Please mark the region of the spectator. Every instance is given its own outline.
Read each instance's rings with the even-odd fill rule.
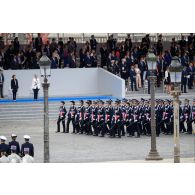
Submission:
[[[170,93],[171,89],[171,83],[170,76],[169,67],[166,67],[165,75],[164,84],[166,88],[166,92],[169,93]]]
[[[85,59],[85,67],[87,68],[91,67],[92,61],[91,63],[91,58],[89,52],[86,52]]]
[[[97,47],[97,43],[98,44],[94,36],[95,35],[92,35],[90,40],[90,44],[91,50],[92,50],[96,51]]]
[[[135,64],[135,68],[136,78],[136,89],[139,90],[137,89],[142,87],[141,80],[141,75],[140,77],[141,72],[139,68],[138,69],[138,64]]]
[[[35,40],[35,48],[37,52],[42,52],[42,48],[43,42],[41,36],[40,32],[39,34],[38,32],[38,36]]]
[[[35,74],[33,79],[32,82],[32,88],[34,95],[34,100],[36,101],[38,98],[38,93],[40,89],[40,81],[36,74]]]
[[[16,95],[19,87],[18,82],[18,80],[17,80],[15,75],[13,75],[11,81],[11,87],[13,95],[13,101],[16,101]]]
[[[181,90],[183,93],[187,93],[187,83],[188,73],[185,66],[184,68],[183,66],[182,75],[181,86]]]
[[[101,59],[101,67],[104,68],[102,67],[107,66],[107,64],[108,52],[105,44],[104,43],[100,49]]]
[[[125,40],[125,49],[126,53],[127,51],[131,51],[132,47],[132,42],[130,36],[130,34],[127,34],[127,38]]]
[[[192,63],[190,63],[189,68],[188,66],[187,71],[189,76],[188,81],[188,88],[191,89],[193,88],[193,84],[195,71],[195,68],[194,68]]]
[[[181,56],[183,56],[186,48],[187,43],[184,36],[182,36],[180,41],[179,42],[180,49],[181,53]]]
[[[91,55],[91,63],[92,67],[97,67],[97,58],[95,50],[92,50]]]
[[[57,69],[59,66],[59,60],[60,58],[56,50],[55,50],[52,55],[51,64],[51,69]]]
[[[51,52],[53,53],[57,48],[57,44],[55,38],[53,38],[51,44],[50,43]]]
[[[131,84],[131,90],[133,91],[135,91],[133,90],[138,91],[137,87],[135,86],[137,86],[136,83],[136,73],[133,65],[132,65],[130,70],[129,73]]]
[[[51,58],[52,56],[52,50],[50,46],[49,42],[48,40],[44,47],[44,50],[43,50],[46,54],[48,58]]]
[[[144,82],[147,69],[147,65],[145,59],[145,58],[146,57],[142,56],[138,65],[139,68],[141,72],[141,77],[142,87],[144,84]]]
[[[3,49],[4,49],[5,45],[4,44],[3,37],[0,37],[0,50]]]
[[[188,46],[192,44],[194,42],[194,38],[193,33],[189,33],[191,34],[188,36]]]
[[[157,62],[156,66],[157,64],[157,87],[160,87],[161,82],[163,78],[163,73],[162,75],[163,70],[164,60],[162,56],[163,55],[159,55],[156,64]]]
[[[13,45],[14,43],[14,54],[18,54],[20,50],[20,44],[18,40],[18,37],[15,37],[14,41]]]
[[[3,91],[4,79],[3,70],[4,69],[0,68],[0,99],[5,97],[3,95]]]
[[[3,49],[0,48],[0,68],[4,68],[4,54]]]

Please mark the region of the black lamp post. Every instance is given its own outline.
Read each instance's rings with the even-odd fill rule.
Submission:
[[[149,154],[146,158],[146,160],[161,160],[163,159],[159,154],[156,147],[156,125],[155,108],[155,85],[156,77],[154,73],[156,69],[156,56],[152,52],[148,54],[147,59],[148,69],[150,72],[149,81],[150,79],[151,101],[151,148]]]
[[[47,78],[51,75],[51,68],[50,70],[51,63],[50,59],[44,54],[43,55],[39,61],[40,69],[40,73],[42,78],[43,76],[44,80],[42,84],[44,96],[44,163],[48,163],[50,162],[49,147],[49,123],[48,106],[48,89],[50,85],[48,82]]]

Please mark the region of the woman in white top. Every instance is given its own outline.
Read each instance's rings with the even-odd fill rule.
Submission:
[[[164,83],[166,87],[166,92],[169,93],[170,93],[171,89],[171,83],[170,78],[169,67],[167,67],[165,73]]]
[[[32,89],[34,93],[34,100],[37,100],[38,98],[38,92],[40,88],[40,81],[36,74],[35,74],[33,79],[32,82]]]
[[[137,89],[142,87],[141,84],[141,72],[139,68],[138,69],[138,64],[135,64],[136,80],[136,85]]]

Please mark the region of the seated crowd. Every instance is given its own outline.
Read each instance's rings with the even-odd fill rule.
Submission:
[[[6,70],[9,69],[38,69],[39,65],[38,62],[44,51],[51,60],[51,68],[63,68],[67,67],[72,68],[80,67],[81,68],[98,67],[98,63],[102,67],[107,68],[107,70],[121,77],[126,80],[131,82],[131,90],[138,90],[144,86],[144,81],[147,80],[148,72],[146,56],[151,47],[157,58],[157,66],[156,70],[157,78],[157,87],[161,87],[162,81],[167,87],[167,92],[169,92],[171,87],[170,83],[169,66],[171,63],[172,56],[178,56],[182,65],[184,68],[182,74],[183,92],[186,92],[186,85],[190,89],[192,89],[194,84],[195,64],[194,65],[195,47],[195,36],[191,32],[186,41],[184,36],[181,37],[181,40],[177,41],[173,37],[169,50],[164,50],[163,45],[163,38],[161,34],[158,37],[157,42],[152,45],[151,43],[149,34],[146,34],[142,39],[141,43],[133,43],[129,34],[128,34],[124,42],[117,42],[113,35],[110,35],[106,43],[98,46],[98,43],[92,34],[91,39],[84,44],[78,49],[77,44],[73,37],[69,37],[69,42],[65,43],[61,37],[57,43],[55,39],[52,39],[51,44],[48,40],[46,44],[43,43],[40,33],[37,38],[33,38],[30,45],[22,46],[20,44],[17,37],[12,41],[11,45],[4,47],[0,43],[0,67]],[[100,53],[100,63],[97,56],[98,56]],[[79,59],[80,63],[76,60]]]

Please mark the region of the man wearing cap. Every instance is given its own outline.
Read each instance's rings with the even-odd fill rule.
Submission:
[[[106,103],[107,101],[107,105],[105,107],[105,129],[107,134],[110,134],[111,125],[111,121],[113,113],[113,109],[111,105],[112,101],[113,100],[107,100]]]
[[[34,157],[34,148],[33,144],[29,142],[30,138],[30,136],[28,135],[24,135],[24,138],[25,142],[26,143],[22,144],[21,149],[21,155],[24,156],[25,155],[25,151],[28,151],[28,154],[33,157]]]
[[[83,121],[84,119],[83,124],[84,130],[86,135],[92,135],[91,123],[90,116],[91,111],[90,104],[90,100],[88,100],[87,102],[86,100],[86,105],[85,107]]]
[[[185,99],[185,104],[183,108],[183,113],[184,121],[186,122],[187,126],[187,133],[192,134],[192,130],[191,115],[191,106],[189,104],[189,100],[187,99]]]
[[[106,132],[105,123],[105,114],[104,101],[100,100],[98,101],[99,105],[97,111],[97,133],[96,131],[94,135],[98,136],[100,133],[100,137],[104,137]]]
[[[72,120],[73,132],[71,133],[76,133],[75,128],[76,130],[75,125],[75,118],[77,111],[75,104],[75,101],[70,101],[72,104],[70,107],[68,114],[67,125],[67,132],[69,132],[69,125]]]
[[[121,139],[121,131],[122,115],[122,111],[119,105],[120,104],[120,100],[117,99],[115,102],[115,105],[113,109],[112,125],[112,127],[110,133],[110,137],[113,138],[116,136],[117,133],[119,139],[120,137]]]
[[[3,98],[4,98],[3,93],[3,88],[4,80],[3,69],[0,68],[0,99]]]
[[[10,147],[11,151],[11,154],[8,156],[10,163],[20,163],[21,161],[21,160],[20,156],[16,154],[17,148],[15,145],[11,145],[11,149]]]
[[[193,99],[193,103],[191,109],[191,119],[192,123],[194,123],[195,125],[195,99]]]
[[[9,142],[9,147],[11,151],[12,146],[15,146],[16,148],[16,152],[15,152],[18,156],[20,153],[20,147],[19,142],[16,141],[17,135],[16,134],[12,134],[11,136],[12,140],[13,141]]]
[[[0,142],[1,140],[0,146],[0,150],[6,153],[6,155],[9,155],[10,153],[9,145],[5,143],[7,139],[5,136],[0,136]]]
[[[9,163],[10,162],[8,157],[6,155],[6,151],[4,149],[0,149],[0,163]]]
[[[80,104],[77,108],[76,118],[75,122],[75,126],[77,133],[82,134],[83,134],[83,120],[85,107],[84,106],[84,101],[82,100],[78,101],[80,102]]]
[[[69,131],[65,131],[65,119],[67,111],[66,112],[65,103],[64,101],[61,101],[61,104],[59,110],[59,114],[57,122],[57,129],[56,133],[60,132],[60,122],[62,122],[63,129],[63,133],[69,133]]]
[[[97,112],[98,108],[97,101],[93,101],[93,103],[91,107],[91,117],[90,115],[91,119],[91,124],[93,128],[93,134],[94,136],[96,131],[97,133]]]

